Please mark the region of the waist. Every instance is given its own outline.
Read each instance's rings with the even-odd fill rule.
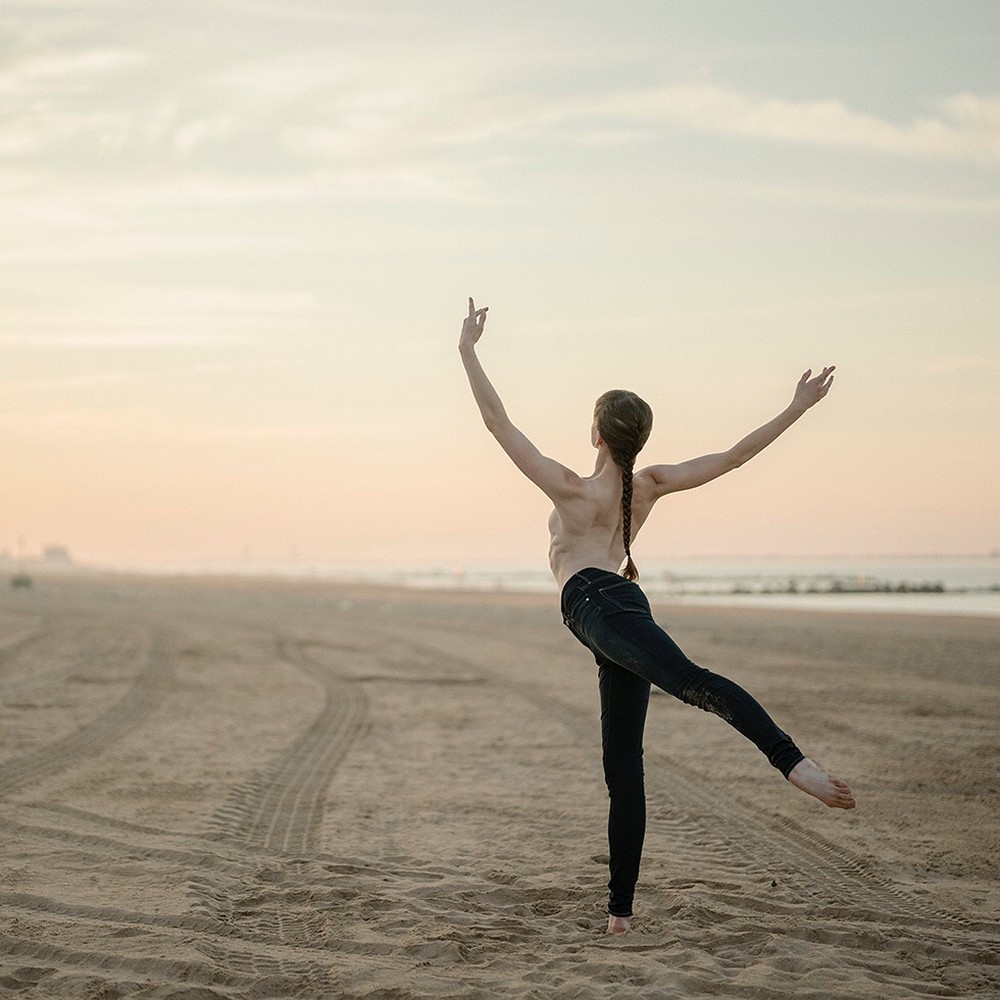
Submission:
[[[624,612],[650,613],[648,600],[639,586],[616,572],[596,567],[587,567],[575,573],[566,583],[561,593],[561,609],[564,622],[572,628],[574,623],[582,626],[589,617],[596,613],[600,616],[613,615]]]
[[[590,547],[578,545],[570,546],[563,544],[559,546],[553,538],[549,551],[549,564],[553,574],[561,590],[575,574],[581,571],[602,570],[617,572],[622,560],[615,560],[607,555],[607,551],[592,551]]]
[[[613,571],[594,567],[586,567],[573,574],[566,582],[561,591],[561,601],[564,606],[574,597],[603,589],[617,583],[627,582],[620,574]]]

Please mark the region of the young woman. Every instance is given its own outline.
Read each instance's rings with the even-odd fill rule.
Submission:
[[[788,408],[724,452],[707,455],[674,465],[652,465],[633,472],[634,462],[651,431],[652,413],[645,401],[625,390],[609,390],[597,400],[590,436],[598,454],[593,474],[584,478],[544,455],[511,422],[474,349],[484,331],[487,308],[477,309],[471,298],[458,345],[472,390],[486,425],[516,466],[552,500],[550,566],[561,589],[563,620],[575,637],[592,651],[598,664],[604,771],[610,797],[609,834],[610,864],[608,933],[628,932],[645,830],[645,804],[642,759],[643,732],[651,683],[689,704],[718,715],[753,742],[792,785],[832,807],[852,809],[856,803],[847,784],[804,755],[751,695],[733,682],[692,663],[652,618],[648,601],[636,582],[638,574],[631,556],[631,543],[658,499],[670,493],[700,486],[742,465],[772,442],[828,392],[834,378],[832,365],[811,378],[811,370],[802,374]]]

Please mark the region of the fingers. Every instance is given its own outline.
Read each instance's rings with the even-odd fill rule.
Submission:
[[[484,307],[476,309],[473,298],[470,296],[468,300],[469,306],[468,319],[474,321],[481,327],[485,321],[485,315],[489,307]]]
[[[828,378],[832,378],[832,374],[837,366],[833,365],[831,366],[825,366],[820,373],[813,378],[810,378],[812,374],[812,369],[807,369],[802,375],[799,381],[800,385],[804,384],[809,381],[811,381],[816,384],[823,384]]]
[[[476,308],[474,300],[471,296],[468,298],[469,312],[462,325],[462,343],[473,344],[477,343],[483,332],[485,324],[488,307]]]

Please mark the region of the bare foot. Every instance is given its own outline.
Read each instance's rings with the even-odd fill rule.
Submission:
[[[855,809],[856,803],[853,795],[847,783],[830,774],[816,762],[808,758],[804,758],[789,773],[788,780],[797,788],[817,798],[831,808]]]
[[[607,930],[607,934],[616,935],[627,933],[631,930],[631,917],[618,916],[609,914]]]

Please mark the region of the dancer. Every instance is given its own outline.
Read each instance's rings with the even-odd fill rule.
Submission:
[[[613,389],[597,399],[590,436],[598,454],[593,474],[584,478],[545,455],[511,422],[474,349],[484,331],[488,307],[477,309],[471,297],[458,344],[472,390],[485,424],[517,467],[551,499],[555,507],[549,519],[551,569],[560,587],[563,620],[574,636],[595,655],[599,676],[604,772],[610,799],[608,831],[610,862],[608,934],[629,931],[645,829],[645,802],[642,757],[643,732],[651,683],[689,704],[718,715],[754,743],[791,784],[833,808],[854,809],[855,800],[847,784],[804,755],[751,695],[732,681],[694,664],[653,620],[631,553],[631,544],[657,500],[667,494],[700,486],[742,465],[768,445],[827,394],[833,382],[833,365],[813,377],[810,369],[798,380],[790,406],[727,450],[673,465],[652,465],[634,472],[634,463],[652,428],[652,411],[635,393]]]

